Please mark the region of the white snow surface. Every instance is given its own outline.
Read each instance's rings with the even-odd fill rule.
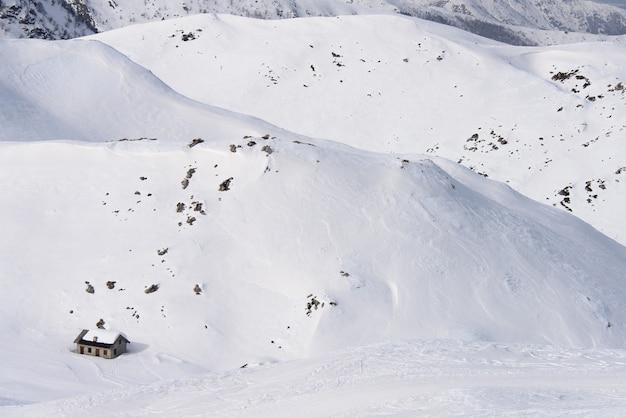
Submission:
[[[402,17],[367,16],[264,22],[226,16],[203,16],[129,28],[87,40],[49,42],[20,40],[0,41],[0,231],[0,336],[0,416],[186,416],[559,415],[616,416],[625,414],[626,302],[626,247],[599,231],[602,217],[615,237],[624,237],[618,214],[624,203],[618,167],[624,166],[623,125],[622,47],[611,42],[532,49],[507,47],[451,29]],[[128,352],[114,360],[77,355],[72,341],[80,330],[91,328],[102,319],[107,330],[122,330],[131,342]],[[557,191],[570,183],[572,213],[533,200],[532,189]],[[596,228],[582,220],[575,194],[588,186],[598,194]],[[550,74],[581,68],[561,83]],[[456,163],[455,151],[475,170]],[[404,43],[387,31],[390,27],[404,35]],[[588,131],[586,147],[578,130]],[[192,31],[194,41],[180,39]]]
[[[68,41],[6,40],[0,42],[0,93],[4,99],[0,103],[0,124],[3,128],[0,141],[34,141],[62,139],[96,142],[125,139],[152,138],[171,140],[178,138],[192,138],[208,132],[217,136],[238,135],[243,132],[249,132],[264,124],[195,101],[176,93],[148,70],[131,61],[116,50],[98,41],[74,40]],[[233,119],[231,124],[217,122],[229,118]]]
[[[28,406],[5,407],[3,412],[16,417],[45,416],[92,416],[97,417],[128,416],[165,416],[274,417],[278,416],[331,417],[393,416],[404,417],[427,416],[577,416],[594,417],[621,416],[626,408],[626,353],[622,350],[573,350],[560,347],[493,343],[466,343],[458,341],[399,340],[392,342],[343,350],[314,359],[293,361],[223,372],[215,372],[146,385],[139,385]]]

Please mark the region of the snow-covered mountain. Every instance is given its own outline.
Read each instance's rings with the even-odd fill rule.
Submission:
[[[626,249],[566,212],[534,202],[455,163],[413,154],[372,153],[335,142],[311,139],[273,128],[252,118],[216,117],[214,108],[200,108],[206,120],[192,118],[194,109],[177,104],[177,96],[122,54],[93,41],[56,42],[48,49],[43,41],[14,41],[3,44],[3,56],[19,56],[11,70],[15,83],[39,80],[42,86],[71,82],[76,91],[91,92],[101,111],[92,126],[97,140],[108,123],[114,133],[143,126],[125,103],[151,102],[147,109],[156,139],[126,137],[107,142],[42,141],[33,129],[2,143],[0,178],[3,214],[0,220],[5,239],[1,241],[3,301],[0,307],[3,358],[4,402],[23,404],[128,384],[147,383],[206,370],[222,370],[321,355],[339,349],[404,338],[449,339],[535,343],[596,347],[626,346],[626,291],[622,285]],[[97,362],[73,353],[72,339],[81,328],[95,327],[101,319],[107,329],[124,330],[131,340],[131,354],[113,362]],[[65,101],[45,91],[30,104],[58,103],[62,114]],[[88,66],[93,62],[104,62],[119,88]],[[52,126],[50,118],[31,116],[30,125]],[[196,127],[193,131],[171,123],[178,119]]]
[[[251,20],[234,17],[205,15],[174,21],[140,25],[102,34],[95,38],[111,45],[151,71],[180,93],[195,100],[257,117],[294,132],[309,136],[333,139],[375,152],[424,153],[446,157],[493,179],[505,182],[533,199],[567,209],[618,241],[626,244],[626,220],[621,214],[625,196],[626,149],[622,139],[626,128],[626,49],[620,44],[607,42],[544,48],[523,48],[500,45],[441,25],[395,16],[366,16],[276,21]]]
[[[49,2],[33,2],[29,0],[5,0],[0,3],[0,27],[7,36],[52,39],[64,39],[106,31],[134,24],[174,18],[202,13],[225,13],[263,19],[275,19],[308,16],[328,16],[338,14],[356,14],[358,7],[340,0],[260,0],[222,1],[190,0],[183,2],[160,1],[140,2],[132,0],[61,0]]]
[[[242,0],[237,2],[197,0],[181,2],[154,1],[141,3],[131,0],[63,0],[48,2],[33,2],[29,0],[6,0],[0,3],[0,33],[10,37],[24,37],[50,39],[65,39],[123,27],[133,24],[174,18],[202,13],[223,13],[263,19],[279,19],[301,17],[364,14],[399,13],[458,27],[479,35],[514,45],[529,45],[554,43],[561,39],[578,40],[580,35],[569,35],[557,32],[575,32],[588,34],[617,35],[626,34],[626,11],[616,7],[584,0],[551,1],[539,0],[492,1],[466,0],[300,0]]]
[[[0,416],[95,416],[128,415],[283,416],[304,409],[303,416],[330,415],[484,413],[564,413],[619,415],[626,406],[626,287],[626,248],[611,238],[624,238],[622,168],[626,166],[624,147],[624,49],[618,42],[590,43],[546,48],[508,47],[456,29],[404,16],[362,16],[265,21],[222,15],[204,15],[131,27],[72,41],[0,40],[0,285]],[[131,341],[128,353],[113,361],[76,354],[72,341],[84,327],[124,331]]]
[[[548,30],[572,31],[599,34],[620,35],[625,33],[626,23],[626,15],[621,9],[610,7],[605,7],[594,2],[582,0],[553,1],[541,0],[485,1],[475,0],[411,0],[400,3],[400,11],[410,10],[412,6],[431,8],[440,8],[450,13],[486,21],[496,24],[501,24]]]
[[[2,0],[0,4],[0,36],[13,38],[64,39],[73,38],[95,33],[97,29],[85,4],[69,0],[49,1],[15,0]]]
[[[612,35],[622,35],[626,33],[626,13],[623,9],[582,0],[566,0],[562,1],[546,0],[502,0],[492,1],[470,0],[410,0],[397,2],[399,12],[461,28],[470,32],[506,43],[520,45],[542,44],[540,33],[535,31],[525,31],[520,28]]]

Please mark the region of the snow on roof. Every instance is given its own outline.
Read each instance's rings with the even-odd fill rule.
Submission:
[[[120,334],[123,336],[120,332],[101,329],[95,330],[89,330],[82,338],[83,340],[101,343],[106,344],[113,344]]]

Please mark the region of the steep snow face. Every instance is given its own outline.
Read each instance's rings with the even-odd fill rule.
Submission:
[[[625,196],[626,148],[621,138],[626,130],[626,49],[617,43],[580,44],[546,48],[507,47],[451,28],[409,18],[386,16],[365,16],[324,19],[317,18],[269,22],[221,15],[203,16],[133,27],[98,35],[96,39],[107,42],[153,72],[180,93],[197,100],[258,117],[307,136],[330,138],[361,148],[382,152],[430,153],[458,161],[479,173],[507,183],[531,198],[569,210],[622,243],[626,242],[626,220],[621,214]]]
[[[139,66],[114,49],[97,41],[83,41],[55,42],[28,40],[0,40],[0,94],[4,98],[0,104],[0,141],[32,141],[56,139],[68,139],[84,141],[106,141],[123,139],[156,138],[163,140],[201,136],[209,132],[215,135],[254,132],[248,119],[191,100],[176,93],[147,70]],[[231,118],[238,123],[225,124],[220,121]]]
[[[345,350],[316,358],[157,382],[151,385],[131,386],[39,404],[4,407],[1,411],[9,417],[55,416],[141,416],[147,413],[160,416],[203,416],[272,417],[297,415],[301,417],[339,416],[346,417],[375,416],[447,416],[451,415],[494,416],[579,416],[621,416],[626,408],[626,350],[576,350],[559,347],[446,341],[402,340]]]
[[[223,369],[314,356],[341,348],[408,337],[543,343],[573,346],[626,347],[626,292],[623,285],[626,249],[568,214],[534,202],[451,162],[427,160],[420,156],[373,154],[333,143],[284,136],[273,138],[257,137],[207,140],[192,147],[141,141],[99,145],[51,142],[1,144],[0,179],[3,210],[0,225],[7,239],[0,241],[3,302],[0,306],[0,332],[3,336],[3,377],[12,382],[0,396],[22,402],[43,400],[122,382],[145,383],[204,369]],[[98,323],[128,335],[130,354],[120,362],[96,363],[106,378],[100,377],[85,358],[75,354],[71,343],[79,331]]]

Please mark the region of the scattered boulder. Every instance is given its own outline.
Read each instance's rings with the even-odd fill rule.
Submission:
[[[226,191],[230,190],[230,184],[233,179],[233,177],[230,177],[222,182],[219,186],[219,191]]]
[[[200,284],[196,284],[193,290],[194,290],[194,291],[196,295],[200,295],[202,292],[202,290],[200,286],[198,285]]]
[[[200,138],[195,138],[197,139],[193,139],[188,146],[190,148],[191,148],[199,144],[204,142],[204,140]]]
[[[159,289],[159,285],[157,284],[153,284],[146,288],[144,292],[147,294],[149,294],[155,292]]]
[[[110,289],[114,289],[116,282],[117,281],[107,281],[106,284],[109,290]]]
[[[195,40],[196,39],[195,35],[192,32],[188,32],[190,33],[182,34],[181,39],[181,40],[186,42],[187,41]]]
[[[558,194],[564,196],[569,196],[570,194],[571,186],[567,186],[559,191],[558,190]]]
[[[86,292],[91,294],[95,293],[95,290],[93,286],[87,281],[86,280],[87,289],[86,287]]]
[[[206,214],[204,210],[203,209],[203,203],[201,202],[192,202],[193,208],[194,211],[199,212],[204,215]]]
[[[97,328],[100,329],[104,329],[105,322],[101,317],[98,322],[96,324]]]
[[[317,310],[319,308],[323,308],[324,306],[324,302],[320,303],[317,299],[317,297],[311,294],[306,298],[308,299],[305,310],[307,316],[310,316],[313,310]]]

